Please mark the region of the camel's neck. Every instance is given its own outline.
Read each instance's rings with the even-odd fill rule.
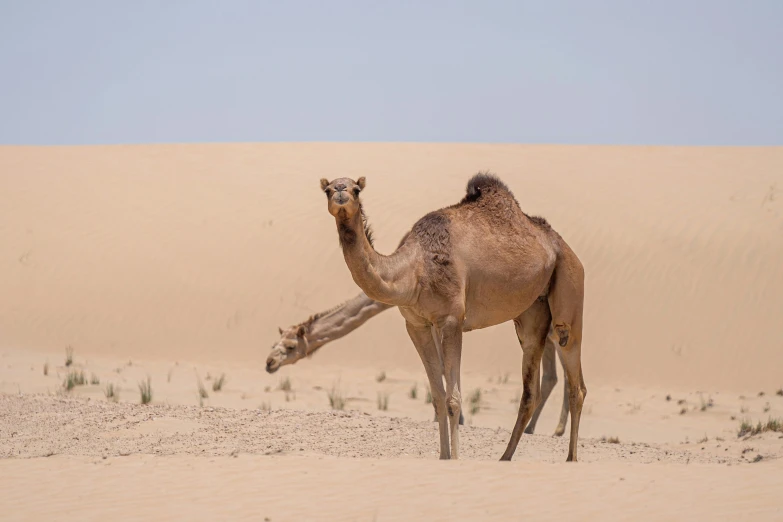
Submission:
[[[306,336],[309,355],[322,346],[346,335],[357,328],[376,315],[392,306],[372,300],[362,293],[338,307],[325,313],[315,315],[308,327]]]
[[[415,271],[413,265],[414,250],[403,245],[391,256],[380,255],[374,249],[365,231],[365,224],[362,217],[362,212],[356,212],[352,218],[335,217],[341,245],[346,263],[356,284],[372,299],[395,306],[406,306],[415,302],[417,289]]]

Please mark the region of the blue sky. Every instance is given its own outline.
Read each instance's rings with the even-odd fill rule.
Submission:
[[[783,2],[779,1],[461,1],[240,1],[0,0],[0,144],[81,144],[264,141],[387,141],[714,145],[783,145]]]

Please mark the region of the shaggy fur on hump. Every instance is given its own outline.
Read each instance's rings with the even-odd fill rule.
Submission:
[[[468,181],[466,189],[466,194],[461,203],[467,203],[477,201],[482,195],[486,195],[495,192],[505,192],[516,201],[516,199],[508,186],[495,175],[487,171],[480,172],[475,175]],[[536,226],[546,229],[552,229],[546,218],[539,216],[531,216],[523,212],[524,215]]]

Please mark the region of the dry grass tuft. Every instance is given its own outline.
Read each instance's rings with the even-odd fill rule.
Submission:
[[[260,410],[269,412],[270,410],[271,412],[271,403],[269,402],[262,402],[260,406],[259,407]]]
[[[148,404],[152,401],[153,395],[151,384],[151,378],[148,376],[146,380],[139,383],[138,385],[140,393],[140,403],[144,405]]]
[[[386,380],[387,376],[385,371],[381,371],[375,378],[376,382],[380,383]]]
[[[213,381],[213,383],[212,388],[214,392],[218,392],[221,391],[226,382],[226,378],[225,374],[221,374],[220,377]]]
[[[482,392],[480,388],[476,388],[471,394],[468,399],[470,407],[470,411],[471,415],[475,415],[481,411],[482,405]]]
[[[204,399],[208,398],[208,393],[203,383],[199,377],[197,375],[197,382],[198,394],[201,401]]]
[[[66,353],[65,366],[68,367],[72,365],[73,363],[73,356],[74,352],[73,347],[69,345],[69,346],[66,347]]]
[[[425,400],[425,404],[431,404],[433,400],[432,395],[432,393],[430,388],[428,385],[426,392]]]
[[[330,406],[333,410],[344,410],[345,408],[346,402],[345,398],[337,385],[333,385],[330,391],[327,392],[328,397]]]
[[[91,385],[98,385],[100,384],[100,380],[98,376],[96,374],[92,373],[91,375],[90,382]]]
[[[783,432],[783,419],[774,419],[770,417],[766,423],[759,421],[755,426],[748,420],[743,420],[738,431],[738,437],[751,436],[766,432]]]
[[[112,401],[117,402],[119,398],[119,389],[112,383],[108,383],[104,389],[104,394],[107,399]]]
[[[601,442],[613,444],[618,444],[621,442],[620,441],[619,437],[613,436],[607,437],[605,436],[601,438]]]
[[[779,396],[783,397],[783,388],[781,388],[776,391],[776,395]]]
[[[71,370],[66,376],[64,380],[63,385],[66,391],[70,391],[77,386],[85,385],[86,379],[83,371],[79,371]]]
[[[378,392],[377,399],[377,409],[383,411],[388,411],[389,396],[389,392]]]
[[[46,376],[48,376],[49,370],[49,365],[48,361],[44,363],[43,370],[43,374]]]
[[[409,397],[414,400],[417,399],[418,391],[417,383],[414,383],[410,390],[409,391]]]
[[[292,386],[291,381],[289,377],[285,377],[287,378],[281,380],[278,386],[278,389],[283,391],[285,392],[289,392],[292,390]]]

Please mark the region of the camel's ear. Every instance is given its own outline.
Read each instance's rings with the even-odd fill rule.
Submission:
[[[322,178],[320,181],[321,189],[324,190],[328,187],[329,183],[329,182],[326,178]]]
[[[366,178],[362,176],[357,181],[357,185],[361,188],[363,191],[366,185]]]
[[[300,325],[297,330],[297,337],[303,337],[306,333],[306,328],[304,325]]]
[[[279,333],[281,336],[284,332],[283,329],[280,327],[278,327]]]

